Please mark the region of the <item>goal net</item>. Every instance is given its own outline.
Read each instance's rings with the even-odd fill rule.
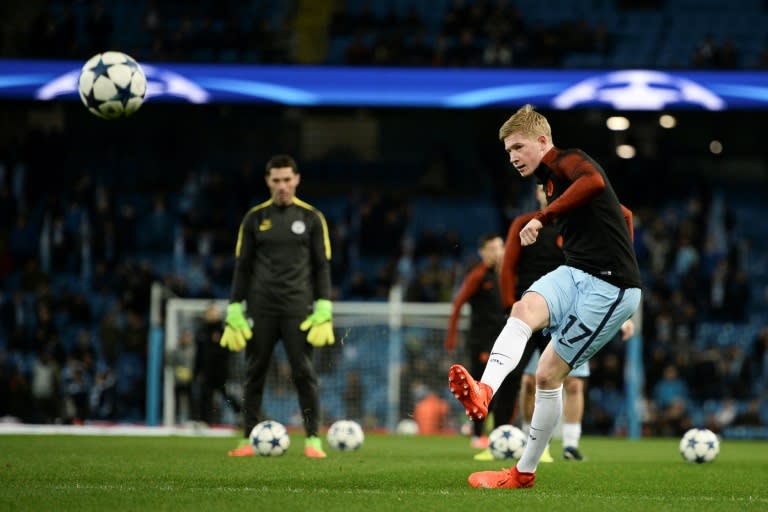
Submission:
[[[334,302],[335,344],[314,350],[314,361],[319,379],[321,424],[326,426],[338,419],[353,419],[360,422],[364,428],[394,431],[401,421],[413,419],[415,407],[427,397],[441,399],[448,409],[441,427],[456,433],[464,419],[464,412],[447,389],[447,369],[454,362],[466,362],[460,341],[455,354],[446,354],[444,343],[451,307],[448,303],[407,303],[400,300],[399,290],[394,289],[388,302]],[[285,351],[280,342],[276,348],[268,371],[261,416],[298,428],[302,426],[302,418]],[[164,342],[166,355],[175,350],[182,336],[188,336],[200,328],[205,310],[214,302],[223,312],[228,304],[224,301],[171,298],[165,304]],[[224,393],[218,393],[213,402],[218,422],[240,426],[237,404],[232,403],[241,399],[245,355],[241,352],[229,355],[229,374]],[[175,425],[179,420],[176,401],[176,371],[166,358],[163,375],[163,423],[167,426]],[[461,334],[468,325],[469,306],[465,306],[459,325]]]

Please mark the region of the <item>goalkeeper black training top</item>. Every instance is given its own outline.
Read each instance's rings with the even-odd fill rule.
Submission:
[[[246,213],[239,229],[235,253],[236,260],[230,301],[235,302],[245,300],[248,313],[304,315],[311,311],[313,301],[319,298],[330,299],[330,268],[331,248],[327,224],[322,212],[295,197],[293,203],[287,206],[276,205],[271,199],[254,207]]]

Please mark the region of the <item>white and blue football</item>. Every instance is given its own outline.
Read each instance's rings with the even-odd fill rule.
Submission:
[[[109,51],[92,56],[83,66],[79,78],[78,89],[81,100],[91,113],[105,119],[115,119],[128,116],[136,112],[144,102],[147,86],[147,80],[145,74],[136,60],[121,52],[115,51]]]
[[[290,438],[286,427],[282,424],[273,420],[267,420],[259,423],[253,427],[249,437],[255,452],[263,456],[279,456],[284,454],[288,449],[290,445]]]
[[[337,450],[344,451],[351,451],[358,450],[362,445],[364,441],[364,433],[361,427],[357,422],[350,420],[338,420],[331,425],[327,434],[328,445]]]
[[[699,464],[713,461],[719,453],[720,449],[719,440],[716,434],[707,429],[699,428],[694,428],[687,431],[680,440],[679,449],[681,455],[685,461]]]
[[[497,427],[490,433],[488,438],[490,451],[495,459],[519,459],[522,455],[527,443],[527,437],[520,429],[512,425],[505,424]]]

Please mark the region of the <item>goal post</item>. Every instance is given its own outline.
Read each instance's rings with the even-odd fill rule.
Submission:
[[[453,410],[450,416],[457,424],[461,415],[445,384],[445,368],[453,359],[464,360],[461,351],[449,356],[444,349],[444,340],[451,309],[450,303],[403,303],[401,287],[393,287],[387,302],[334,301],[334,325],[336,344],[314,350],[315,367],[318,373],[322,424],[327,425],[338,419],[356,419],[366,427],[393,431],[400,420],[410,417],[414,402],[427,390],[438,394],[448,402]],[[292,426],[300,426],[300,412],[283,347],[278,343],[268,372],[262,414]],[[166,355],[175,350],[183,333],[196,328],[204,311],[213,303],[223,312],[227,305],[227,300],[170,298],[165,302],[164,351]],[[166,363],[163,370],[162,415],[165,427],[177,424],[174,368]],[[244,353],[231,354],[229,386],[239,398],[242,393],[241,381],[244,368]],[[460,332],[465,331],[468,325],[469,306],[464,307],[459,325]]]

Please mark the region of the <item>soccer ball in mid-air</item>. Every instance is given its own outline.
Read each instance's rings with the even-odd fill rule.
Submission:
[[[263,456],[279,456],[285,453],[290,445],[290,437],[284,425],[276,421],[270,420],[259,422],[252,430],[249,437],[255,452]]]
[[[135,60],[122,52],[110,51],[92,56],[84,65],[80,73],[78,87],[80,98],[89,111],[98,116],[105,119],[114,119],[131,115],[142,105],[146,94],[147,82],[144,72]]]
[[[505,424],[495,428],[489,435],[488,440],[491,453],[495,459],[519,459],[522,455],[526,445],[527,439],[524,433],[518,428],[512,425]]]
[[[681,439],[679,446],[680,453],[685,461],[693,463],[704,463],[713,461],[718,455],[720,450],[718,437],[711,430],[700,428],[694,428],[687,431]]]
[[[364,441],[364,433],[361,427],[357,422],[350,420],[338,420],[331,425],[327,434],[327,441],[332,448],[342,451],[353,451],[359,449],[362,445]]]

